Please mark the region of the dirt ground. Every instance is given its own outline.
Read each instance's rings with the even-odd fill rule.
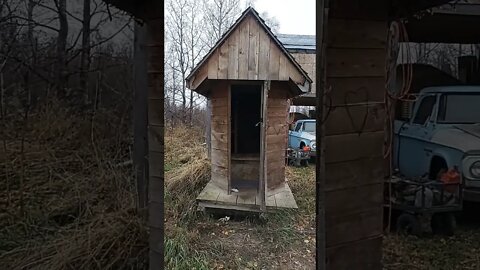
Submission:
[[[401,236],[393,233],[384,237],[383,254],[383,261],[384,269],[392,270],[423,269],[421,270],[440,269],[450,270],[471,269],[480,270],[480,215],[478,215],[478,209],[480,209],[480,204],[465,203],[463,212],[457,214],[457,229],[455,235],[450,237],[427,235],[421,237],[409,236]]]
[[[230,220],[226,222],[219,221],[226,215],[218,215],[207,216],[195,211],[195,197],[207,183],[209,178],[209,166],[202,141],[191,136],[191,131],[174,130],[166,138],[166,220],[166,234],[165,249],[166,269],[315,269],[315,178],[314,163],[307,168],[299,168],[287,167],[286,175],[299,207],[298,211],[281,213],[267,216],[266,220],[253,217],[230,216]],[[459,216],[457,233],[453,237],[427,236],[419,238],[411,236],[402,236],[392,233],[384,235],[383,252],[383,264],[385,270],[395,270],[420,269],[424,270],[437,269],[480,269],[480,216],[478,212],[480,205],[468,205],[462,215]],[[177,151],[185,146],[189,147],[189,151]]]
[[[314,165],[304,168],[287,167],[286,175],[299,209],[295,211],[284,211],[273,214],[269,214],[263,218],[251,215],[235,216],[231,213],[203,213],[195,211],[195,198],[209,179],[209,166],[201,140],[192,141],[191,131],[171,130],[171,136],[166,136],[166,227],[166,269],[173,269],[315,269],[315,184]],[[190,145],[190,151],[185,156],[173,154],[180,146],[179,139],[185,144]],[[230,217],[228,221],[220,221],[226,216]]]

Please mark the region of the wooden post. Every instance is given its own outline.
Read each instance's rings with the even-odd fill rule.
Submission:
[[[206,112],[206,142],[208,158],[211,159],[211,102],[210,98],[207,99]]]
[[[227,188],[227,194],[229,195],[231,194],[232,184],[232,176],[231,178],[232,170],[232,161],[231,163],[232,155],[232,123],[231,118],[232,120],[231,113],[232,115],[231,108],[232,110],[231,102],[232,104],[231,91],[232,93],[231,85],[228,86],[227,99],[227,138],[228,136],[227,145],[227,156],[228,160],[227,165],[227,181],[228,179]]]
[[[259,184],[260,210],[265,213],[266,209],[266,197],[267,189],[267,162],[266,147],[267,143],[266,140],[267,136],[266,136],[268,125],[268,116],[267,112],[268,104],[268,93],[270,89],[271,81],[264,81],[263,87],[262,110],[262,118],[261,133],[260,156],[260,178]]]
[[[147,95],[148,91],[147,78],[147,60],[145,44],[146,32],[146,28],[136,23],[135,26],[134,49],[134,102],[133,106],[134,122],[134,135],[133,158],[133,162],[135,170],[135,174],[137,191],[137,206],[139,209],[146,207],[147,201],[147,188],[148,166],[147,157],[148,153],[147,134],[147,105]]]
[[[147,26],[148,69],[148,160],[149,164],[148,205],[149,216],[148,223],[150,229],[149,238],[149,268],[155,270],[163,268],[164,234],[164,222],[163,218],[164,208],[163,193],[164,195],[164,90],[164,74],[163,70],[164,60],[164,52],[163,37],[160,33],[164,32],[164,23],[163,18],[156,18],[148,21]]]
[[[315,116],[316,120],[317,145],[316,152],[317,159],[316,164],[316,226],[317,230],[316,239],[316,263],[317,269],[324,270],[326,267],[326,246],[325,223],[325,142],[325,127],[323,119],[325,110],[325,103],[324,99],[326,75],[325,69],[326,59],[326,35],[328,16],[328,1],[326,4],[324,0],[319,0],[317,8],[317,46],[319,53],[316,54],[316,75],[316,84],[318,88],[316,91],[316,105],[317,111]]]

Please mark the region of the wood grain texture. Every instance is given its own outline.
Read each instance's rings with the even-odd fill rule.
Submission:
[[[189,88],[193,90],[197,89],[205,79],[252,80],[289,81],[290,78],[296,83],[303,84],[306,79],[302,72],[288,56],[284,53],[279,45],[274,41],[253,16],[247,16],[244,20],[240,22],[223,43],[218,46],[209,57],[196,72],[189,83]]]
[[[279,80],[288,80],[290,76],[290,73],[291,71],[287,69],[287,64],[289,60],[288,61],[287,57],[283,54],[280,55],[279,64]]]
[[[360,77],[338,78],[328,78],[327,87],[331,89],[327,99],[330,99],[333,106],[364,102],[368,100],[370,102],[383,102],[385,93],[385,79],[383,75],[376,77]]]
[[[326,65],[326,87],[329,91],[325,98],[327,106],[325,113],[331,108],[324,126],[326,136],[323,141],[325,149],[324,155],[325,181],[324,185],[326,252],[326,269],[381,269],[381,239],[383,219],[383,179],[384,161],[383,156],[384,136],[385,54],[387,2],[378,0],[365,1],[357,0],[352,1],[340,0],[332,2],[329,16]]]
[[[228,79],[232,80],[234,79],[238,79],[238,53],[239,51],[238,46],[240,33],[240,29],[238,28],[234,30],[232,34],[226,42],[227,44],[228,42]]]
[[[251,80],[257,80],[259,76],[259,62],[258,64],[259,59],[260,43],[259,37],[260,26],[254,19],[248,20],[249,26],[249,39],[248,62],[248,78]]]
[[[335,19],[331,19],[329,22],[329,28],[334,34],[329,36],[328,45],[331,48],[356,48],[379,49],[385,48],[386,44],[386,39],[387,25],[385,21],[373,21],[357,20]]]
[[[327,247],[339,242],[344,243],[368,238],[377,236],[381,234],[383,229],[382,223],[378,222],[378,216],[383,216],[383,207],[377,207],[360,212],[342,214],[342,213],[329,215],[330,218],[326,220],[326,243]],[[351,226],[351,222],[356,222],[356,226]]]
[[[383,157],[370,157],[368,158],[364,158],[352,161],[333,163],[328,164],[328,169],[325,176],[327,180],[326,182],[325,191],[328,191],[342,189],[374,183],[383,183],[384,168],[378,165],[383,163]]]
[[[280,58],[281,52],[277,47],[277,45],[273,42],[271,42],[270,45],[269,66],[269,72],[268,79],[271,80],[279,80],[280,62]]]
[[[220,79],[228,79],[229,54],[229,46],[228,42],[224,42],[219,49],[218,67],[217,78]]]
[[[326,129],[326,135],[334,135],[355,133],[379,131],[383,131],[385,122],[385,108],[383,102],[378,104],[358,105],[352,105],[335,107],[330,110],[327,120],[325,121]]]
[[[239,28],[238,53],[238,79],[248,80],[248,67],[249,45],[249,25],[248,20],[246,20],[239,24]]]
[[[384,132],[382,131],[362,133],[360,136],[357,134],[347,134],[328,136],[325,139],[325,160],[326,164],[358,160],[362,158],[381,157],[383,156],[383,146]]]
[[[271,39],[267,34],[267,33],[263,31],[259,31],[259,54],[258,63],[259,67],[258,72],[258,79],[261,80],[265,80],[269,78],[269,67],[270,47]]]
[[[208,61],[208,78],[211,79],[216,79],[218,78],[219,60],[219,51],[217,48]]]
[[[384,76],[385,72],[385,57],[386,53],[385,49],[348,49],[328,48],[327,51],[329,57],[327,59],[327,78],[338,77],[375,77]]]
[[[382,269],[381,259],[382,255],[382,236],[377,236],[377,237],[365,239],[360,241],[353,242],[348,244],[331,247],[327,247],[326,254],[326,269],[343,269],[345,270],[350,269],[363,270]]]
[[[384,183],[376,183],[376,184],[357,186],[345,189],[332,190],[326,192],[326,199],[325,203],[326,213],[329,216],[346,215],[352,213],[359,213],[364,211],[367,209],[372,209],[383,206],[383,187]],[[352,215],[351,222],[357,221],[354,215]],[[377,218],[377,223],[382,224]]]
[[[329,16],[329,20],[333,18],[337,18],[353,20],[359,20],[378,21],[385,22],[387,19],[387,12],[389,8],[389,1],[379,0],[337,0],[332,2],[330,6]],[[329,35],[336,33],[329,30]]]

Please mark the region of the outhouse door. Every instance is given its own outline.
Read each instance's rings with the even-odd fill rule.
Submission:
[[[266,101],[264,91],[264,85],[260,82],[247,82],[243,83],[231,84],[230,89],[229,101],[230,105],[230,165],[229,190],[237,190],[242,193],[263,194],[265,190],[261,180],[265,174],[263,161],[265,156],[265,137]]]

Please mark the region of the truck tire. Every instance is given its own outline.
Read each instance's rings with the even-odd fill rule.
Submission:
[[[306,167],[308,167],[309,163],[307,159],[303,159],[302,161],[301,159],[301,166]]]
[[[438,156],[434,156],[432,159],[430,166],[429,174],[429,178],[432,180],[438,180],[441,175],[441,172],[444,170],[448,170],[448,167],[446,161],[442,158]]]
[[[421,225],[417,218],[413,215],[408,213],[402,213],[397,219],[396,225],[396,229],[398,233],[403,234],[409,234],[419,236],[422,232]]]
[[[431,225],[432,230],[433,234],[439,235],[452,236],[454,235],[456,227],[456,219],[454,214],[452,213],[437,213],[432,216]]]

